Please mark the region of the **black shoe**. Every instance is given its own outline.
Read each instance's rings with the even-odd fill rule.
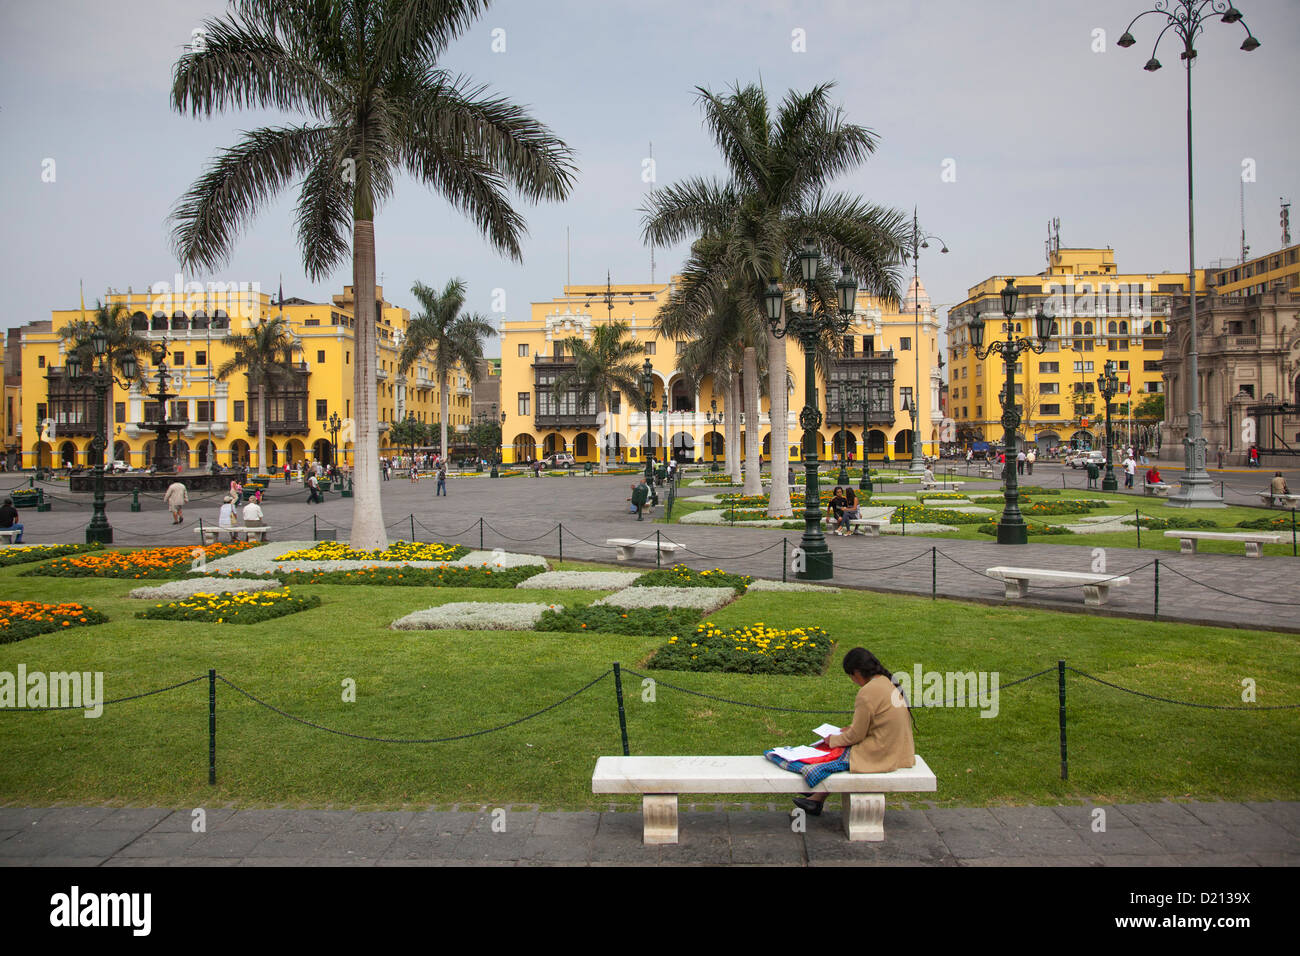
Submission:
[[[804,797],[795,797],[793,800],[794,804],[811,816],[820,816],[824,802]]]

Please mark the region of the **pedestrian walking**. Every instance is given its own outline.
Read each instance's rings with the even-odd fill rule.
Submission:
[[[1130,489],[1134,487],[1134,478],[1137,466],[1131,450],[1123,464],[1125,475],[1125,488]]]
[[[289,463],[286,461],[283,471],[283,480],[286,485],[290,483],[291,477],[291,469]]]
[[[1031,446],[1026,455],[1026,473],[1032,477],[1034,464],[1036,460],[1036,449]]]
[[[308,503],[317,504],[324,502],[320,491],[318,479],[314,474],[310,474],[306,482],[309,493],[308,499]]]
[[[1224,446],[1220,443],[1217,448],[1217,453],[1218,469],[1222,471],[1224,464]]]
[[[445,462],[440,462],[438,466],[437,475],[437,483],[435,496],[447,496],[446,485],[447,470]]]
[[[1018,475],[1024,475],[1026,466],[1026,452],[1022,449],[1018,451],[1016,459],[1016,467]]]
[[[173,524],[183,524],[183,506],[188,500],[188,489],[182,482],[177,481],[170,484],[164,495],[164,501],[168,507],[173,519]]]
[[[1260,464],[1260,457],[1258,448],[1256,445],[1252,445],[1249,450],[1248,461],[1249,467],[1258,468]]]

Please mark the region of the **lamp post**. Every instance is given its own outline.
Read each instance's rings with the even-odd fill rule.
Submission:
[[[836,396],[839,407],[841,452],[840,459],[841,466],[837,479],[837,484],[847,486],[850,480],[847,470],[847,448],[846,423],[845,418],[848,404],[852,401],[852,391],[842,382],[836,387]]]
[[[1006,464],[1004,471],[1004,510],[997,527],[998,544],[1027,544],[1028,530],[1019,509],[1015,462],[1017,451],[1016,432],[1022,419],[1015,405],[1014,377],[1016,360],[1025,350],[1040,354],[1045,350],[1051,333],[1052,318],[1040,308],[1036,318],[1037,342],[1029,338],[1013,339],[1014,319],[1017,310],[1019,291],[1009,277],[1001,293],[1003,313],[1005,318],[1006,341],[992,341],[987,348],[983,347],[985,322],[978,312],[970,324],[971,343],[980,361],[996,352],[1003,359],[1006,370],[1006,379],[1001,398],[1003,409],[1002,419]]]
[[[873,488],[869,472],[869,447],[868,416],[870,404],[870,389],[868,373],[864,371],[861,376],[858,393],[863,419],[863,440],[862,473],[859,484],[859,491],[869,498],[873,492]]]
[[[112,544],[113,530],[106,516],[104,490],[105,454],[107,442],[104,436],[107,394],[116,379],[112,372],[112,358],[108,354],[108,334],[102,329],[96,329],[90,337],[94,359],[83,377],[79,359],[74,352],[68,356],[66,367],[69,378],[74,383],[92,385],[96,396],[96,432],[91,444],[95,456],[93,514],[86,530],[86,543]],[[125,352],[118,363],[127,381],[117,382],[125,388],[135,377],[137,370],[135,355]]]
[[[915,335],[912,345],[914,353],[914,392],[910,409],[912,432],[912,455],[908,473],[920,476],[925,470],[918,419],[917,401],[920,393],[919,364],[920,339],[919,312],[919,250],[929,248],[929,240],[936,240],[941,246],[941,254],[950,252],[943,240],[936,236],[923,234],[920,230],[915,206],[909,243],[911,248],[910,254],[914,269],[913,293],[914,297],[914,323]],[[904,252],[904,261],[908,254]]]
[[[1118,487],[1113,468],[1113,450],[1112,427],[1110,406],[1111,400],[1118,391],[1119,385],[1117,374],[1117,365],[1113,360],[1104,363],[1104,370],[1097,380],[1098,391],[1104,399],[1106,410],[1106,471],[1102,486],[1102,491],[1117,491]]]
[[[647,482],[651,483],[653,479],[653,471],[652,462],[653,450],[651,430],[651,414],[654,408],[653,391],[654,378],[652,362],[647,357],[643,363],[641,380],[645,410],[645,419],[646,425],[644,459],[645,467],[644,472]]]
[[[1227,0],[1157,0],[1154,7],[1136,16],[1116,44],[1122,48],[1132,47],[1137,42],[1130,31],[1140,18],[1154,13],[1164,22],[1144,70],[1154,72],[1162,67],[1155,54],[1161,40],[1171,29],[1182,40],[1183,50],[1180,56],[1184,63],[1186,76],[1186,141],[1189,313],[1190,336],[1186,374],[1187,430],[1184,440],[1185,465],[1178,490],[1167,499],[1171,506],[1213,508],[1226,507],[1221,496],[1216,496],[1206,468],[1207,443],[1202,431],[1202,418],[1199,405],[1198,338],[1194,238],[1194,213],[1191,66],[1197,54],[1194,44],[1207,21],[1217,17],[1227,24],[1240,23],[1248,35],[1239,48],[1249,53],[1261,45],[1247,27],[1240,11]]]
[[[331,464],[337,467],[338,461],[338,456],[337,435],[342,425],[342,421],[337,414],[337,410],[331,413],[327,422],[327,429],[331,434]]]
[[[710,471],[715,473],[718,469],[716,459],[716,436],[714,430],[723,423],[724,413],[718,413],[716,398],[711,403],[711,411],[705,415],[710,428],[709,438],[710,456]]]
[[[504,427],[507,417],[507,413],[503,410],[500,414],[500,428],[493,464],[490,473],[490,478],[498,478],[500,473],[498,467],[503,458]],[[496,406],[493,405],[494,415]]]
[[[825,330],[841,336],[849,329],[855,306],[857,283],[846,265],[835,285],[838,309],[831,313],[815,311],[814,294],[822,264],[821,253],[813,239],[807,238],[799,255],[801,278],[805,287],[806,311],[801,313],[785,309],[783,290],[776,278],[770,279],[764,298],[767,319],[775,337],[783,338],[790,332],[797,336],[805,356],[805,403],[798,419],[803,430],[805,478],[804,532],[799,546],[802,569],[796,564],[796,577],[806,580],[824,580],[833,577],[833,557],[820,528],[822,518],[818,481],[818,429],[822,421],[815,394],[816,369],[815,356],[817,341]]]

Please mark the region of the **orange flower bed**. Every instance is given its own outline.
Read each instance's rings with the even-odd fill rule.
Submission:
[[[21,640],[35,635],[77,626],[104,623],[109,618],[92,608],[76,603],[49,604],[31,601],[0,601],[0,644]]]
[[[255,546],[247,542],[232,542],[207,545],[202,547],[161,547],[132,550],[109,550],[72,556],[49,562],[26,573],[32,575],[70,577],[105,577],[139,579],[144,578],[183,578],[192,568],[201,554],[206,562]]]

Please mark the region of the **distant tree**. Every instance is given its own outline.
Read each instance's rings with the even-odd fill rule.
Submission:
[[[575,365],[558,376],[554,388],[557,397],[567,391],[575,391],[583,402],[594,393],[601,422],[597,444],[599,472],[608,472],[608,462],[605,449],[609,423],[608,416],[613,400],[613,392],[618,390],[634,408],[643,401],[640,383],[641,370],[634,360],[645,351],[640,343],[628,339],[629,325],[622,320],[594,327],[590,343],[577,336],[564,339],[564,351],[573,356]]]
[[[1151,421],[1163,421],[1165,414],[1165,398],[1163,394],[1157,393],[1150,395],[1142,401],[1134,404],[1133,415],[1134,420]]]
[[[107,354],[116,374],[121,374],[121,363],[129,354],[137,359],[137,367],[142,369],[144,363],[139,361],[142,355],[148,354],[151,348],[149,340],[133,332],[129,310],[123,302],[107,303],[97,301],[95,310],[90,316],[65,325],[60,331],[60,336],[68,343],[68,350],[76,354],[83,369],[90,369],[95,358],[91,336],[96,330],[103,330],[107,335]],[[111,402],[105,414],[105,438],[106,460],[110,458],[115,424]]]
[[[253,324],[247,333],[229,333],[221,342],[233,350],[233,356],[217,369],[217,379],[224,380],[237,372],[247,372],[250,387],[255,387],[257,391],[258,425],[257,441],[258,451],[258,468],[265,471],[268,465],[265,455],[265,434],[267,418],[266,393],[268,386],[273,388],[290,383],[294,380],[293,363],[294,352],[300,349],[291,336],[288,325],[281,315]]]
[[[408,412],[406,418],[392,425],[389,431],[388,439],[400,450],[407,449],[414,458],[415,449],[428,443],[430,430],[429,426],[415,417],[414,413]]]

